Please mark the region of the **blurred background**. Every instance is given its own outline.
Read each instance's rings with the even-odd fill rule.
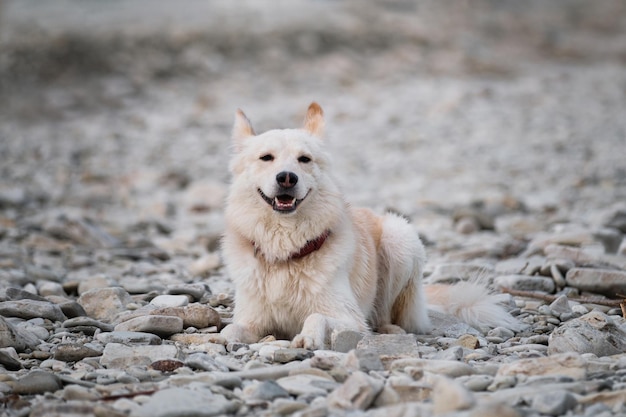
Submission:
[[[327,112],[328,144],[336,160],[337,171],[349,201],[380,209],[395,209],[414,219],[427,234],[454,227],[459,212],[478,212],[476,227],[521,234],[542,230],[549,223],[580,219],[586,222],[626,199],[626,3],[621,0],[478,0],[472,1],[410,0],[301,0],[263,1],[59,0],[55,1],[1,0],[0,5],[0,204],[5,231],[25,220],[38,225],[60,214],[87,217],[115,236],[126,240],[137,230],[170,252],[215,249],[222,229],[221,206],[228,183],[229,134],[235,109],[242,108],[258,130],[299,125],[310,101],[318,101]]]

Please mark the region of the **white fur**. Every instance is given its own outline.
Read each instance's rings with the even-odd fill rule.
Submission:
[[[223,329],[222,333],[228,340],[252,343],[269,334],[291,339],[294,346],[310,348],[325,348],[332,330],[351,329],[363,332],[374,330],[382,332],[428,332],[430,328],[422,277],[426,256],[423,246],[416,232],[403,218],[390,214],[378,216],[365,209],[351,208],[345,201],[332,176],[329,155],[325,152],[322,139],[323,121],[321,108],[314,102],[309,108],[303,129],[272,130],[257,136],[243,113],[238,111],[233,132],[234,152],[230,167],[233,178],[226,206],[226,229],[223,241],[223,254],[228,273],[237,287],[233,323]],[[475,294],[470,298],[459,288],[451,292],[452,298],[467,301],[457,304],[451,303],[452,310],[474,324],[494,324],[489,316],[500,312],[491,296]],[[301,202],[292,213],[277,212],[264,199],[258,190],[271,200],[282,191],[275,176],[283,170],[297,175],[299,181],[290,191]],[[322,235],[327,230],[330,234],[320,249],[297,260],[291,257],[309,242]],[[301,156],[311,159],[302,163]]]

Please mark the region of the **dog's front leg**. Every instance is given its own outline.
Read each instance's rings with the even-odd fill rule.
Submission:
[[[237,323],[233,323],[228,325],[220,332],[223,337],[229,342],[239,342],[249,344],[258,342],[261,336],[257,334],[249,327]]]
[[[308,316],[304,323],[300,334],[296,335],[292,341],[291,346],[293,347],[314,350],[324,349],[330,346],[330,336],[333,331],[350,330],[363,331],[367,331],[367,326],[363,323],[359,324],[358,322],[350,320],[343,320],[317,313]]]

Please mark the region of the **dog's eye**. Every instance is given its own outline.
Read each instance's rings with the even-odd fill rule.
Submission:
[[[300,156],[298,159],[299,162],[302,163],[309,163],[311,160],[312,159],[306,156]]]
[[[274,160],[274,156],[271,154],[267,154],[260,157],[260,160],[265,161],[272,161]]]

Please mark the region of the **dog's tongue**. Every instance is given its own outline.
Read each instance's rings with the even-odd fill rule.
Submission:
[[[295,206],[296,198],[288,195],[278,195],[280,196],[276,196],[274,200],[274,204],[277,209],[291,209]]]

